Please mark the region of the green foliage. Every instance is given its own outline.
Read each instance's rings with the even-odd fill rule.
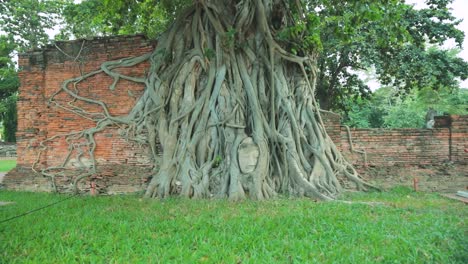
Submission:
[[[280,29],[276,36],[277,40],[283,43],[290,52],[294,54],[303,56],[308,53],[313,52],[321,52],[323,48],[321,39],[320,34],[320,29],[321,21],[320,17],[314,13],[310,13],[303,19],[295,18],[295,23],[287,26]]]
[[[270,25],[275,29],[275,38],[285,49],[294,54],[302,56],[311,53],[319,53],[318,65],[320,70],[317,82],[317,94],[322,108],[349,111],[351,105],[343,103],[357,98],[367,98],[370,94],[370,89],[357,72],[371,68],[375,69],[377,77],[382,84],[400,89],[407,93],[413,88],[431,86],[434,90],[443,87],[458,88],[458,79],[468,79],[468,64],[449,51],[428,47],[428,44],[438,47],[446,40],[453,39],[460,47],[464,39],[464,33],[456,28],[460,22],[452,15],[448,6],[453,0],[427,0],[428,7],[419,11],[399,0],[378,1],[370,0],[347,1],[337,0],[303,0],[290,2],[291,17],[281,21],[274,18]],[[85,37],[100,35],[143,33],[154,39],[191,1],[185,0],[144,0],[138,1],[116,0],[87,0],[77,4],[68,5],[63,14],[66,25],[59,38]],[[242,30],[226,24],[226,32],[225,46],[235,44],[235,33]],[[304,15],[302,10],[315,10]]]
[[[58,38],[63,39],[67,39],[73,36],[79,38],[103,35],[133,34],[140,33],[146,34],[149,38],[155,38],[163,31],[167,28],[168,24],[174,20],[177,14],[190,2],[186,0],[178,0],[174,1],[164,0],[144,0],[140,1],[112,0],[87,0],[80,3],[71,3],[64,8],[63,16],[66,24]]]
[[[414,88],[431,87],[436,90],[443,87],[455,89],[459,87],[459,83],[458,79],[464,80],[468,78],[468,63],[457,56],[458,50],[442,50],[433,46],[423,51],[414,45],[404,47],[394,54],[392,61],[383,62],[388,66],[378,65],[376,68],[382,84],[399,88],[403,91],[407,92]]]
[[[221,164],[222,160],[222,157],[220,156],[216,156],[215,158],[213,167],[217,167]]]
[[[19,80],[15,68],[15,64],[12,59],[12,55],[15,48],[16,47],[13,38],[8,36],[0,35],[0,98],[4,98],[9,96],[17,91],[17,87],[19,86]]]
[[[367,128],[371,127],[376,128],[382,127],[391,128],[421,128],[425,126],[425,116],[428,109],[431,108],[435,109],[439,115],[448,114],[453,114],[464,115],[468,114],[468,89],[457,89],[441,88],[437,90],[427,87],[420,90],[414,90],[408,94],[400,94],[396,88],[385,87],[378,90],[368,99],[359,98],[358,104],[349,101],[351,111],[345,114],[345,124],[354,127]]]
[[[100,24],[99,10],[103,10],[104,6],[102,1],[97,1],[90,0],[86,1],[83,1],[79,4],[71,3],[64,8],[63,15],[65,22],[65,27],[61,29],[61,32],[55,38],[61,40],[66,40],[71,38],[74,36],[77,38],[82,38],[91,36],[95,36],[104,35],[107,30],[105,26]]]
[[[374,102],[378,100],[371,96],[370,100],[359,98],[357,101],[358,103],[353,102],[351,106],[347,108],[351,110],[345,114],[345,120],[344,124],[351,127],[366,128],[370,128],[383,127],[384,123],[383,117],[385,113],[385,109],[384,109],[379,105]]]
[[[0,172],[7,172],[16,167],[16,160],[0,160]]]
[[[207,47],[204,51],[204,56],[205,54],[206,59],[210,60],[215,58],[216,54],[215,50],[208,48]]]
[[[15,52],[23,52],[27,50],[39,48],[49,43],[49,37],[46,31],[55,27],[60,21],[60,14],[65,4],[70,3],[72,0],[10,0],[8,1],[0,1],[0,26],[3,32],[7,36],[0,36],[0,123],[2,126],[2,135],[4,140],[14,142],[17,125],[17,117],[16,108],[17,92],[19,85],[19,79],[12,56]]]
[[[456,28],[462,21],[457,19],[451,14],[451,8],[448,7],[454,0],[426,0],[425,2],[429,7],[418,11],[414,10],[409,10],[405,14],[404,19],[406,24],[408,25],[407,29],[412,38],[413,42],[416,46],[425,46],[428,40],[431,45],[432,44],[442,45],[445,40],[454,39],[461,49],[465,37],[463,31]]]
[[[466,263],[466,240],[460,229],[468,215],[465,205],[442,198],[436,194],[416,193],[407,188],[398,188],[391,192],[347,194],[346,200],[369,202],[382,202],[386,205],[347,204],[338,202],[316,202],[306,199],[279,199],[259,202],[249,201],[234,203],[223,200],[186,200],[182,199],[144,200],[131,196],[85,197],[73,198],[57,205],[0,225],[0,263],[32,263],[199,263],[377,263]],[[0,208],[0,220],[68,197],[54,194],[1,191],[0,201],[11,201],[16,203]]]
[[[224,35],[223,44],[224,46],[229,47],[234,47],[235,45],[235,43],[236,29],[231,27],[231,28],[228,29]]]
[[[384,53],[378,53],[375,65],[377,73],[382,84],[391,86],[402,89],[407,92],[415,88],[430,87],[434,89],[438,89],[442,87],[455,88],[459,88],[457,78],[464,80],[468,78],[468,63],[457,56],[457,50],[444,50],[439,47],[447,40],[452,39],[461,47],[464,40],[464,33],[456,27],[462,22],[456,19],[451,13],[448,5],[454,1],[450,0],[426,0],[428,8],[417,10],[410,8],[406,10],[400,23],[410,36],[409,40],[399,47],[389,46]]]
[[[384,127],[384,118],[388,111],[388,108],[392,107],[395,103],[396,98],[396,93],[395,89],[389,87],[385,87],[379,89],[371,94],[371,96],[364,98],[359,97],[355,100],[349,100],[345,102],[347,109],[350,109],[349,112],[341,112],[344,118],[344,124],[352,127],[365,128],[377,128]]]
[[[16,110],[17,95],[15,94],[0,101],[0,119],[2,122],[3,127],[3,131],[2,137],[4,141],[9,142],[16,142],[16,138],[15,134],[17,130],[17,108]]]
[[[49,38],[46,32],[47,29],[51,29],[59,22],[60,14],[65,4],[72,0],[11,0],[7,1],[0,1],[0,25],[3,31],[7,33],[11,36],[15,36],[15,38],[18,49],[23,51],[28,49],[37,48],[46,44],[49,42]]]
[[[346,109],[343,102],[348,99],[366,96],[371,92],[364,81],[358,76],[357,71],[370,67],[376,63],[376,55],[389,47],[398,47],[408,40],[408,34],[399,23],[407,7],[399,1],[373,1],[369,0],[353,1],[344,1],[331,0],[327,1],[309,1],[313,9],[317,10],[317,14],[322,20],[320,27],[320,32],[323,48],[319,58],[320,74],[317,83],[317,92],[322,109]]]
[[[448,6],[452,1],[448,0],[428,0],[428,8],[417,10],[398,0],[382,1],[363,0],[355,1],[321,0],[308,0],[308,9],[317,11],[316,16],[320,18],[320,23],[316,24],[314,32],[319,32],[321,43],[321,52],[319,58],[320,74],[317,83],[317,93],[322,108],[348,111],[350,106],[344,102],[358,98],[366,98],[370,93],[369,88],[357,73],[370,68],[375,68],[378,80],[385,85],[400,89],[404,92],[408,92],[413,88],[431,86],[434,90],[443,87],[458,88],[457,78],[464,80],[468,77],[468,63],[459,58],[451,51],[442,50],[438,48],[445,40],[454,39],[460,47],[464,39],[464,33],[455,27],[461,22],[453,17]],[[429,42],[433,47],[427,46]]]
[[[425,125],[425,117],[427,109],[418,101],[416,96],[410,95],[402,99],[398,98],[395,106],[387,109],[386,117],[384,115],[384,126],[390,128],[423,128]]]
[[[10,37],[0,35],[0,123],[2,127],[2,139],[9,142],[15,142],[15,136],[17,124],[16,102],[17,98],[17,92],[19,85],[19,80],[15,65],[12,59],[12,54],[15,47],[16,47],[12,38]]]

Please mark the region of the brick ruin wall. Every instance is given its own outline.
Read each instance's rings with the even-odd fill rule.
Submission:
[[[468,116],[460,116],[456,115],[436,117],[435,129],[364,129],[354,128],[348,129],[340,124],[340,116],[327,115],[324,119],[330,136],[345,156],[357,169],[363,177],[379,186],[390,187],[398,185],[413,186],[415,178],[421,190],[434,191],[449,191],[462,190],[468,188]],[[355,151],[351,151],[350,141],[351,142]]]
[[[61,42],[43,49],[19,55],[19,59],[21,86],[19,90],[17,145],[18,149],[17,168],[6,175],[3,184],[8,188],[34,190],[51,190],[50,180],[32,171],[32,165],[36,163],[35,169],[61,165],[68,152],[68,145],[60,135],[93,127],[95,123],[48,102],[49,98],[57,91],[65,80],[99,69],[103,62],[146,54],[154,49],[155,43],[139,35],[99,38],[66,42]],[[113,127],[99,133],[95,136],[96,143],[95,156],[99,173],[83,183],[80,188],[87,188],[93,180],[103,192],[112,193],[138,191],[143,189],[152,169],[152,164],[148,158],[148,148],[126,141],[119,136],[119,127]],[[76,85],[76,89],[81,96],[99,100],[105,103],[111,115],[123,115],[128,113],[144,89],[143,85],[121,79],[114,91],[108,88],[113,82],[112,78],[102,72]],[[144,76],[150,66],[147,62],[128,68],[119,68],[120,73],[132,76]],[[98,113],[102,110],[96,105],[80,102],[72,103],[91,112]],[[72,98],[64,92],[55,97],[68,107]],[[57,177],[58,186],[70,186],[71,181],[70,177]],[[42,141],[55,136],[60,136],[53,141],[45,143],[46,147],[38,158]],[[87,162],[85,156],[82,161]]]
[[[40,142],[48,138],[94,126],[92,122],[47,102],[51,95],[58,90],[63,81],[100,68],[101,64],[106,61],[141,55],[153,50],[156,44],[139,35],[99,38],[58,43],[45,49],[19,55],[21,85],[18,106],[18,130],[17,135],[18,153],[17,168],[7,174],[3,183],[7,188],[29,190],[51,190],[50,181],[31,170],[32,164],[37,163],[37,167],[55,166],[60,164],[68,152],[68,145],[61,136],[53,142],[49,142],[38,160],[38,155],[41,150]],[[423,189],[443,191],[464,188],[468,185],[467,164],[468,136],[468,116],[439,117],[436,121],[437,129],[350,129],[354,149],[360,151],[365,150],[366,155],[350,151],[349,136],[347,129],[340,125],[340,116],[324,113],[323,118],[330,136],[337,145],[365,178],[385,187],[397,185],[411,185],[414,178],[418,178]],[[152,164],[148,158],[148,148],[126,141],[119,136],[119,127],[113,127],[97,134],[95,155],[97,162],[98,174],[92,176],[81,184],[80,189],[87,189],[93,182],[101,192],[110,193],[132,192],[143,190],[153,169]],[[106,103],[112,115],[122,115],[128,113],[135,102],[144,89],[142,85],[122,80],[113,92],[109,88],[113,81],[109,76],[101,73],[80,83],[76,88],[80,95],[101,100]],[[143,76],[149,67],[148,63],[142,63],[134,67],[118,69],[122,73],[134,76]],[[70,178],[58,177],[59,185],[67,186],[71,183]],[[79,104],[89,111],[100,111],[95,105]],[[62,101],[71,101],[70,97],[63,93],[57,97]]]

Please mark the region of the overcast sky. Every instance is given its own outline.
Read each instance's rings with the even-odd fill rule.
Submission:
[[[463,44],[463,48],[459,56],[463,58],[466,61],[468,61],[468,0],[455,0],[450,6],[452,10],[452,14],[456,17],[460,19],[465,19],[461,23],[458,28],[464,31],[465,35],[465,40]],[[425,8],[424,0],[406,0],[407,3],[414,4],[416,8]],[[445,44],[445,48],[455,48],[456,46],[455,42],[452,41]],[[461,88],[468,88],[468,80],[461,83]]]

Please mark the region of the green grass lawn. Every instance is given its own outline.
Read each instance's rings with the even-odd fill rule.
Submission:
[[[223,200],[186,200],[182,199],[154,200],[141,199],[137,196],[76,197],[54,206],[0,225],[0,263],[468,263],[467,229],[464,221],[468,216],[468,212],[465,205],[442,198],[436,194],[416,193],[404,188],[398,188],[386,193],[358,193],[345,195],[345,200],[382,202],[386,205],[348,204],[337,202],[316,202],[305,199],[279,199],[261,202],[249,201],[234,203]],[[15,215],[67,197],[54,194],[0,191],[0,201],[14,201],[13,205],[0,207],[0,221]]]
[[[7,172],[15,167],[16,167],[16,160],[0,160],[0,172]]]

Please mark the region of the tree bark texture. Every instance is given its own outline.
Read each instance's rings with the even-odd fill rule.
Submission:
[[[356,172],[337,149],[325,130],[315,98],[315,83],[317,75],[316,58],[312,56],[299,57],[285,50],[276,39],[277,29],[271,25],[286,24],[291,20],[290,7],[285,5],[287,1],[269,0],[218,1],[200,0],[186,10],[165,33],[160,36],[157,47],[153,53],[139,57],[104,63],[99,70],[65,82],[56,94],[66,92],[75,99],[102,106],[103,112],[95,127],[67,135],[73,138],[82,138],[90,147],[89,155],[93,157],[94,134],[114,124],[126,127],[127,132],[124,136],[129,139],[149,143],[154,161],[158,158],[156,142],[161,142],[162,150],[161,161],[147,188],[145,196],[162,198],[174,195],[196,198],[220,197],[235,200],[249,198],[258,200],[272,198],[279,194],[309,197],[326,200],[334,199],[342,190],[338,175],[356,183],[359,188],[370,186],[360,179]],[[111,116],[102,102],[79,96],[70,86],[103,71],[115,79],[114,86],[121,79],[144,83],[146,89],[129,114],[124,116]],[[122,67],[130,67],[149,59],[151,66],[146,78],[125,76],[113,70]],[[93,159],[87,173],[75,177],[75,183],[93,173],[97,163]],[[59,167],[42,170],[44,175],[54,178]]]

